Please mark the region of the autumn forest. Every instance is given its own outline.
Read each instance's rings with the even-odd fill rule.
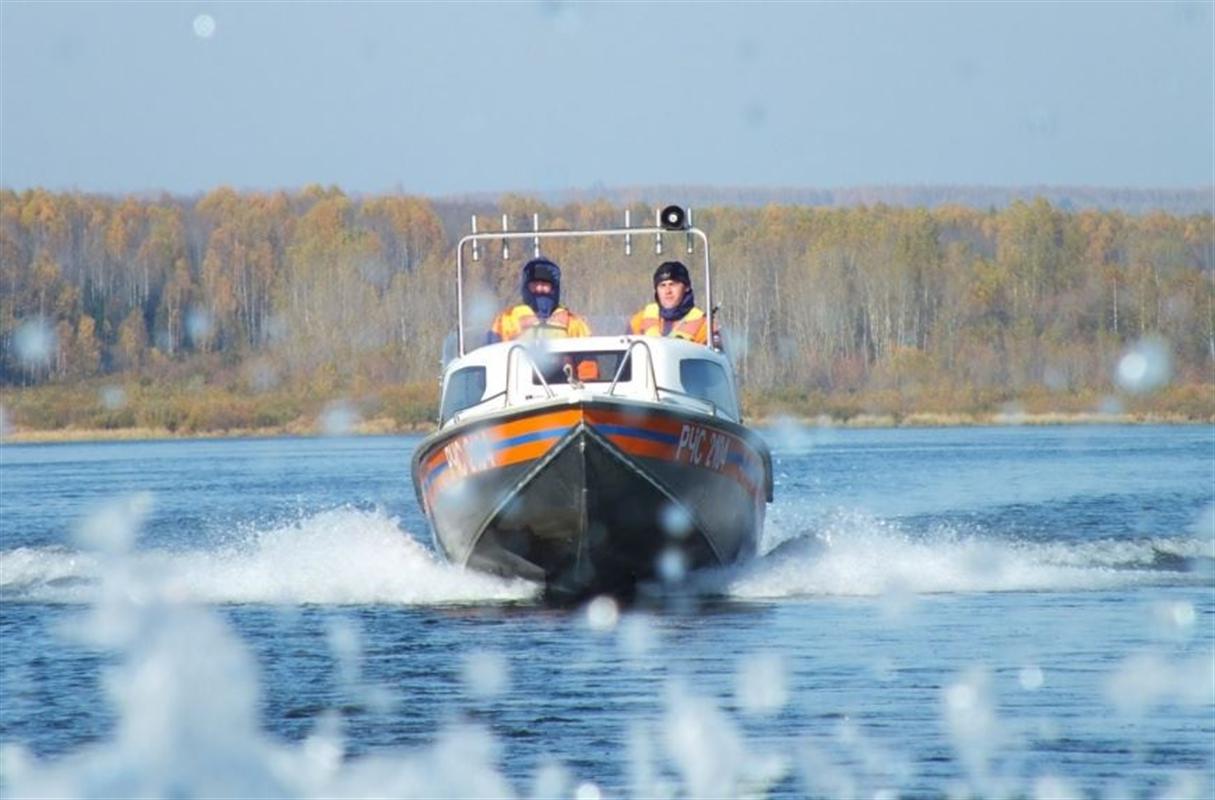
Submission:
[[[488,229],[529,227],[536,212],[546,228],[620,226],[624,207],[593,201],[551,206],[521,195],[470,208],[402,195],[350,196],[335,188],[311,187],[298,192],[252,193],[220,189],[199,197],[115,197],[41,191],[0,191],[0,384],[4,426],[11,430],[132,429],[182,433],[258,430],[310,432],[329,408],[389,431],[424,425],[434,416],[441,353],[455,326],[454,245],[475,211]],[[997,209],[785,206],[696,208],[694,222],[708,233],[713,249],[713,298],[751,415],[793,414],[847,420],[866,414],[913,422],[916,415],[1073,414],[1116,412],[1149,417],[1210,420],[1215,414],[1215,226],[1210,215],[1063,210],[1041,199]],[[652,237],[636,242],[630,259],[618,243],[559,241],[545,252],[564,268],[563,301],[589,317],[597,333],[621,333],[619,320],[649,299],[649,276],[660,259],[681,257],[699,278],[700,252],[686,254],[682,235],[671,234],[658,257]],[[466,278],[471,311],[467,336],[478,340],[492,310],[515,299],[518,269],[531,243],[504,259],[500,247],[489,247]],[[1128,353],[1147,353],[1157,379],[1137,382],[1118,372]],[[653,219],[652,205],[632,205],[633,220]]]

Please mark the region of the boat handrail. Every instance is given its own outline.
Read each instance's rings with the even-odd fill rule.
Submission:
[[[506,229],[506,217],[503,218],[503,231],[477,231],[474,217],[473,232],[460,238],[456,244],[456,289],[458,354],[462,356],[466,353],[464,302],[464,249],[471,244],[473,260],[479,260],[479,243],[500,239],[505,247],[507,242],[532,239],[534,255],[539,256],[540,240],[573,238],[622,237],[626,243],[626,255],[631,254],[632,236],[656,236],[656,254],[661,254],[661,240],[663,236],[683,234],[687,237],[689,254],[694,239],[699,241],[704,258],[704,285],[706,305],[706,324],[711,332],[714,328],[715,308],[713,302],[712,273],[708,238],[704,231],[691,224],[690,216],[685,221],[681,215],[677,228],[663,225],[636,227],[629,226],[626,211],[626,227],[598,229],[560,229],[538,230],[538,216],[534,215],[534,226],[532,231],[511,231]]]
[[[654,364],[653,352],[648,342],[644,339],[633,339],[628,346],[618,368],[608,391],[608,396],[614,396],[617,385],[621,378],[626,364],[633,358],[632,354],[635,347],[643,347],[646,351],[650,382],[653,389],[653,402],[661,402],[660,392],[677,395],[706,405],[711,415],[715,417],[721,416],[717,405],[714,401],[691,394],[682,390],[663,387],[658,385]]]
[[[614,396],[616,388],[622,376],[625,367],[632,358],[632,352],[635,347],[640,346],[645,348],[647,352],[647,360],[651,384],[654,388],[654,402],[659,401],[656,373],[655,375],[653,355],[648,343],[643,339],[636,339],[630,342],[620,363],[608,391],[608,396]]]
[[[531,367],[533,375],[538,379],[545,392],[546,399],[552,399],[556,396],[536,364],[523,344],[517,343],[511,346],[507,354],[506,389],[507,393],[507,405],[509,405],[509,392],[514,383],[515,374],[515,366],[518,360],[515,356],[516,351],[522,352]]]
[[[711,416],[717,417],[722,415],[718,411],[718,406],[714,401],[685,392],[681,390],[662,387],[656,387],[656,397],[658,392],[663,392],[680,396],[687,399],[703,404],[707,406]]]

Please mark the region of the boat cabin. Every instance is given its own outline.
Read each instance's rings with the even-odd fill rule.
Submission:
[[[731,365],[725,355],[711,348],[679,339],[632,336],[594,336],[582,338],[518,340],[483,346],[449,363],[443,374],[439,424],[444,427],[510,409],[549,401],[613,397],[637,402],[672,405],[737,422],[741,421]]]

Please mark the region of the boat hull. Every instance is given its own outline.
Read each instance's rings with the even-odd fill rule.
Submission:
[[[603,400],[584,400],[510,412],[441,432],[423,442],[414,458],[414,481],[439,549],[450,560],[476,569],[543,582],[552,596],[576,598],[603,592],[629,593],[639,581],[677,578],[686,570],[729,564],[754,555],[771,491],[771,470],[767,447],[754,433],[725,420],[655,405]]]

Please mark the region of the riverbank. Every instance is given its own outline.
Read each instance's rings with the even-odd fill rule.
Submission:
[[[747,419],[749,425],[761,428],[792,426],[796,427],[857,429],[890,428],[999,427],[1083,425],[1215,425],[1215,418],[1197,419],[1175,414],[1053,413],[946,414],[925,412],[899,417],[887,414],[863,414],[848,418],[779,416]],[[71,428],[52,430],[10,430],[0,433],[0,444],[24,444],[254,438],[343,436],[372,436],[426,434],[436,429],[434,424],[397,425],[392,419],[380,418],[360,422],[337,430],[321,424],[228,429],[213,431],[172,431],[166,428]]]
[[[430,432],[436,428],[438,383],[337,387],[281,386],[272,391],[252,392],[237,385],[215,386],[130,381],[123,383],[88,383],[7,389],[0,398],[0,440],[13,443],[345,435],[393,435]],[[1121,394],[1086,391],[1059,392],[1037,389],[1015,395],[964,387],[929,393],[923,388],[862,392],[742,392],[743,413],[748,425],[853,428],[1105,424],[1215,424],[1215,385],[1178,383],[1147,394]]]

